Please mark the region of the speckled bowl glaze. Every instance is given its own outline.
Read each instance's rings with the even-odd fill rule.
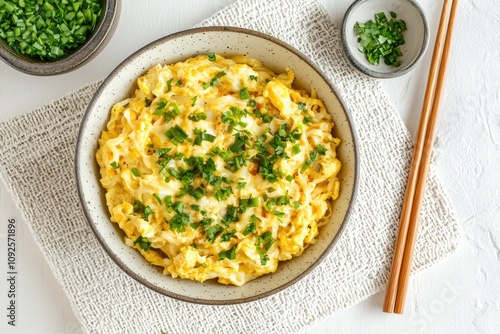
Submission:
[[[19,54],[8,45],[6,41],[0,38],[0,58],[14,68],[20,71],[31,75],[42,76],[48,76],[62,74],[76,69],[87,63],[99,54],[104,48],[111,38],[115,30],[119,20],[121,5],[121,0],[101,0],[103,7],[103,13],[97,24],[97,27],[85,43],[73,50],[66,56],[54,61],[43,61],[37,58],[26,55]]]
[[[398,77],[407,73],[415,67],[424,54],[428,46],[429,32],[427,21],[421,7],[414,0],[356,0],[348,9],[344,17],[342,28],[342,42],[345,55],[351,64],[358,70],[363,73],[372,77],[381,79]],[[397,18],[405,21],[408,29],[404,33],[405,44],[401,46],[403,56],[400,58],[402,63],[399,67],[385,65],[382,60],[379,65],[372,65],[366,59],[365,55],[358,50],[358,46],[357,37],[354,31],[355,22],[365,22],[374,18],[375,13],[384,12],[388,18],[390,10],[397,14]]]
[[[112,72],[97,91],[86,112],[80,130],[76,152],[76,177],[79,194],[84,212],[98,240],[112,259],[129,275],[146,286],[168,296],[190,302],[208,304],[233,304],[251,301],[271,295],[293,284],[310,272],[331,250],[345,226],[351,210],[357,182],[358,162],[355,143],[355,135],[347,112],[335,90],[317,67],[295,49],[272,37],[253,31],[238,28],[224,27],[211,27],[188,30],[171,35],[154,42],[138,51],[128,58]],[[294,70],[299,85],[303,87],[313,87],[332,115],[335,122],[335,135],[342,139],[342,143],[338,149],[338,155],[343,164],[341,172],[341,197],[335,201],[332,222],[321,228],[317,243],[307,248],[303,255],[280,264],[277,272],[258,278],[240,287],[222,285],[212,280],[202,283],[163,276],[161,270],[145,261],[137,251],[125,245],[123,234],[115,224],[110,221],[104,197],[104,191],[99,182],[100,177],[95,155],[99,135],[105,128],[112,105],[130,95],[136,87],[136,79],[142,75],[150,68],[158,64],[168,64],[185,60],[189,57],[214,52],[225,56],[242,54],[257,58],[263,62],[265,66],[278,71],[283,71],[286,65]]]

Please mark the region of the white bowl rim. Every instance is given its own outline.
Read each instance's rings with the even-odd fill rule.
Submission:
[[[413,62],[406,67],[392,72],[384,73],[378,72],[368,68],[351,55],[352,51],[346,39],[346,32],[349,27],[347,27],[347,21],[352,12],[360,5],[360,4],[371,0],[357,0],[351,4],[345,13],[342,25],[342,44],[344,51],[344,53],[353,66],[359,71],[369,76],[380,79],[387,79],[401,76],[409,72],[414,68],[424,55],[429,43],[429,29],[427,20],[421,7],[415,0],[399,0],[401,1],[405,1],[413,5],[419,14],[422,20],[424,33],[421,50]]]
[[[330,252],[338,241],[343,233],[352,214],[358,191],[360,166],[357,134],[353,126],[352,118],[342,98],[323,72],[307,57],[295,48],[276,38],[260,32],[244,28],[228,26],[210,26],[184,30],[168,35],[150,43],[138,50],[128,57],[113,70],[101,84],[89,104],[84,114],[78,134],[75,155],[75,176],[78,194],[86,219],[98,241],[117,266],[133,279],[154,291],[175,299],[192,303],[211,305],[229,305],[245,303],[265,298],[285,289],[298,282],[319,265]],[[127,267],[107,244],[104,237],[96,227],[84,197],[80,174],[81,148],[85,126],[89,120],[91,111],[94,107],[98,99],[104,92],[114,77],[119,72],[139,55],[158,45],[176,38],[197,33],[210,32],[219,32],[226,31],[247,34],[269,40],[295,54],[315,70],[327,84],[337,98],[348,121],[349,129],[352,135],[353,149],[355,155],[352,193],[344,219],[338,231],[324,251],[309,267],[289,281],[271,290],[249,297],[227,300],[217,300],[188,297],[159,287],[149,282]]]

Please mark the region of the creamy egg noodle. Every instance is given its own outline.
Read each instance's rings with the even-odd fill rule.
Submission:
[[[294,73],[289,69],[279,75],[264,67],[259,61],[245,56],[224,57],[210,53],[171,65],[153,67],[138,80],[134,95],[114,105],[106,129],[102,133],[96,153],[111,219],[125,232],[125,244],[138,250],[147,261],[162,268],[164,275],[202,281],[216,278],[220,283],[240,286],[262,275],[275,272],[279,262],[301,255],[307,246],[314,243],[321,226],[328,223],[332,214],[332,202],[338,197],[340,183],[337,175],[342,165],[335,155],[340,140],[332,136],[333,122],[322,101],[303,90],[292,88]]]

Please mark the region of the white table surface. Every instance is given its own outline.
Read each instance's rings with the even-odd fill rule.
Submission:
[[[307,333],[496,333],[500,327],[500,134],[500,38],[498,32],[500,17],[500,2],[488,0],[460,0],[459,9],[440,116],[434,154],[434,166],[456,209],[459,222],[464,232],[463,243],[453,255],[412,278],[404,315],[391,315],[381,312],[384,291],[345,311],[327,318],[308,329]],[[82,86],[105,76],[125,58],[139,48],[158,38],[190,27],[235,0],[123,1],[120,23],[112,41],[98,57],[82,68],[71,73],[55,77],[34,77],[20,73],[0,61],[0,121],[31,110]],[[7,192],[4,184],[0,183],[0,240],[1,244],[0,303],[0,333],[81,333],[81,328],[60,285],[54,278],[51,271]],[[441,8],[442,1],[419,0],[429,21],[432,39],[431,46],[422,62],[412,73],[401,78],[386,80],[382,84],[412,134],[416,132],[429,64]],[[8,300],[6,247],[7,221],[10,217],[17,220],[17,263],[19,270],[17,286],[17,324],[15,328],[7,325],[6,310]],[[340,27],[343,14],[352,0],[322,0],[334,21]]]

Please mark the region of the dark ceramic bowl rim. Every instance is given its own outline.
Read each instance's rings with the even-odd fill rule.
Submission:
[[[143,47],[127,58],[110,73],[96,92],[85,112],[78,134],[75,158],[75,175],[79,199],[88,222],[98,241],[114,262],[127,274],[141,284],[159,293],[178,300],[199,304],[214,305],[232,305],[250,302],[270,296],[289,287],[299,281],[320,264],[333,248],[343,233],[352,214],[353,207],[357,196],[359,175],[359,153],[357,145],[358,140],[350,114],[343,100],[326,76],[311,60],[296,49],[282,41],[268,35],[255,31],[238,27],[218,26],[211,26],[184,30],[161,38]],[[310,66],[322,77],[339,101],[347,118],[350,130],[352,134],[353,148],[355,157],[354,170],[353,189],[344,220],[337,233],[323,252],[308,268],[288,282],[267,292],[257,294],[253,296],[229,300],[217,300],[187,297],[181,294],[175,293],[152,284],[128,268],[126,264],[122,262],[106,242],[104,237],[98,230],[94,223],[88,206],[83,195],[83,189],[80,177],[80,162],[82,158],[80,154],[80,147],[83,140],[83,131],[90,118],[90,112],[95,106],[99,97],[104,93],[108,85],[120,71],[138,56],[159,45],[179,37],[206,32],[222,32],[224,31],[251,35],[268,40],[284,48],[293,53]]]
[[[347,41],[346,33],[348,29],[352,29],[347,27],[347,21],[353,11],[360,5],[360,4],[371,0],[358,0],[350,5],[345,14],[343,19],[341,37],[342,35],[342,45],[346,56],[351,64],[359,71],[371,77],[382,79],[394,78],[405,74],[411,71],[417,64],[423,56],[428,46],[429,38],[429,29],[427,20],[423,11],[419,4],[413,0],[399,0],[402,1],[406,1],[413,5],[419,14],[422,20],[424,29],[424,33],[421,50],[415,60],[406,67],[396,71],[387,73],[378,72],[368,68],[365,66],[354,57]]]
[[[120,0],[102,0],[105,4],[100,22],[98,26],[88,40],[83,44],[73,51],[67,56],[55,61],[42,61],[26,55],[19,54],[9,46],[6,41],[0,38],[0,58],[14,68],[20,71],[31,75],[42,76],[46,76],[62,74],[73,70],[85,64],[98,54],[106,44],[105,42],[107,38],[114,30],[114,24],[118,17],[120,10]]]

